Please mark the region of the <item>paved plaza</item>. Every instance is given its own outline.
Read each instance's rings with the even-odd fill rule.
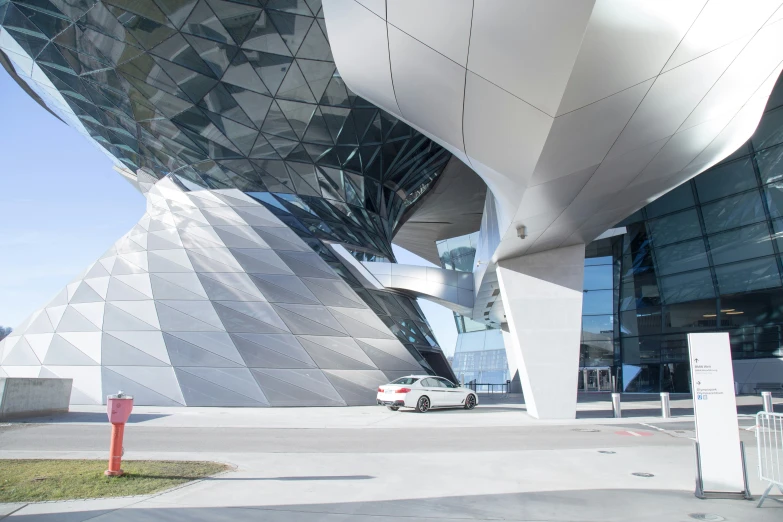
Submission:
[[[690,399],[673,400],[674,419],[661,419],[657,401],[625,401],[623,419],[612,419],[607,395],[582,396],[577,420],[540,422],[528,417],[523,405],[488,399],[474,411],[444,410],[422,414],[389,411],[381,407],[260,409],[136,407],[126,430],[125,459],[214,460],[231,464],[235,470],[157,495],[128,498],[1,506],[9,521],[123,521],[127,520],[266,521],[379,521],[446,520],[593,521],[690,521],[698,513],[716,515],[728,521],[779,521],[783,515],[783,504],[769,501],[759,510],[753,502],[734,500],[699,500],[693,497],[695,471],[694,430]],[[0,425],[0,458],[106,458],[110,430],[101,407],[78,407],[68,414]],[[759,410],[759,398],[739,397],[740,435],[746,446],[751,492],[759,496],[764,488],[757,478],[753,411]]]

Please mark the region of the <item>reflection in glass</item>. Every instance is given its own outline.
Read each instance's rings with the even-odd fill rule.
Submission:
[[[700,238],[695,240],[660,248],[656,248],[657,272],[660,275],[665,275],[692,270],[700,268],[704,268],[708,266],[707,256],[703,240]]]
[[[781,285],[777,259],[773,257],[759,259],[717,267],[715,271],[721,293],[726,294],[744,292],[764,288],[777,287]]]
[[[656,247],[700,236],[701,230],[696,210],[693,209],[646,222],[649,228],[650,235]]]
[[[702,206],[702,213],[707,233],[712,233],[744,225],[758,222],[765,219],[765,215],[758,190],[754,190],[749,192],[727,198]]]
[[[715,235],[709,237],[710,250],[714,264],[721,264],[770,255],[774,253],[771,242],[767,223],[762,223]]]
[[[659,278],[664,302],[668,304],[702,299],[715,296],[712,278],[709,270],[700,270],[666,277]]]
[[[733,162],[719,165],[705,172],[694,180],[696,185],[700,202],[703,203],[748,190],[757,186],[756,177],[750,159],[746,158]]]

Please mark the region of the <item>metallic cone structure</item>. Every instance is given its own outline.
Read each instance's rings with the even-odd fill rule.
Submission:
[[[74,378],[72,404],[101,404],[105,396],[120,389],[134,396],[137,404],[180,406],[331,406],[373,404],[375,387],[400,375],[424,371],[415,357],[351,288],[320,256],[263,205],[236,189],[186,191],[172,178],[142,180],[137,183],[147,199],[147,211],[135,227],[43,308],[34,313],[0,344],[0,375]]]

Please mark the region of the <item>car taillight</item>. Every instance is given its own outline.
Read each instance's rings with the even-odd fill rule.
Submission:
[[[395,393],[407,393],[411,391],[411,389],[409,388],[400,388],[396,390]]]
[[[378,393],[384,393],[384,392],[383,388],[380,387],[377,389]]]

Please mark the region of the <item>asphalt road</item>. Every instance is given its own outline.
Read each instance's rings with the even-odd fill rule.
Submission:
[[[132,425],[126,426],[125,445],[127,451],[281,453],[369,453],[533,450],[684,445],[692,445],[689,423],[656,426],[630,423],[619,425],[599,425],[463,428],[409,428],[364,430],[348,429],[291,429],[159,427]],[[29,424],[0,425],[0,450],[27,451],[104,451],[109,443],[110,425]],[[752,433],[741,429],[741,437],[750,446],[754,439]]]

